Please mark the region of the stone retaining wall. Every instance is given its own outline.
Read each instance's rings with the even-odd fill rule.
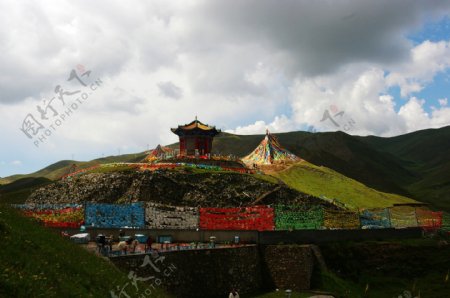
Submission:
[[[223,249],[214,249],[192,250],[160,253],[164,258],[163,262],[154,262],[159,268],[160,272],[158,273],[150,266],[141,267],[144,261],[145,255],[136,255],[113,257],[109,258],[113,263],[127,273],[131,271],[139,277],[146,277],[153,276],[161,280],[160,286],[177,297],[227,297],[231,287],[236,287],[242,293],[248,293],[257,291],[263,287],[261,272],[261,265],[257,246],[242,247]],[[153,278],[150,282],[154,282]]]
[[[271,288],[299,290],[305,290],[310,289],[311,280],[314,264],[314,259],[312,250],[310,245],[271,245],[261,248],[261,253],[263,268],[262,272],[265,285],[270,289]]]

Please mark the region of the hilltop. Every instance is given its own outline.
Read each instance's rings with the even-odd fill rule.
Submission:
[[[188,168],[169,171],[139,171],[128,169],[124,169],[108,172],[94,172],[58,181],[38,189],[27,199],[27,203],[81,203],[85,201],[90,201],[106,203],[126,203],[138,201],[147,201],[178,206],[224,207],[239,206],[246,206],[256,204],[273,204],[322,205],[327,208],[336,209],[334,205],[310,195],[297,191],[277,182],[277,180],[268,176],[263,178],[259,175],[252,175],[229,172],[215,172],[203,170],[194,171]]]
[[[341,185],[343,189],[351,190],[353,182],[361,183],[360,187],[373,189],[361,192],[365,195],[378,192],[395,195],[391,197],[393,202],[404,201],[405,197],[429,203],[436,209],[450,210],[450,140],[450,126],[437,129],[429,129],[391,138],[352,136],[342,132],[312,133],[302,131],[274,134],[286,149],[312,164],[326,171],[328,177],[333,176],[340,177],[335,179],[351,183],[347,185]],[[0,184],[15,183],[8,185],[0,185],[0,202],[23,202],[34,189],[57,179],[69,171],[72,164],[77,164],[79,168],[86,168],[95,164],[102,164],[114,162],[135,162],[145,158],[145,152],[140,153],[108,157],[87,162],[71,161],[60,161],[37,172],[25,175],[16,175],[0,179]],[[263,140],[264,135],[238,135],[223,133],[214,139],[212,154],[246,156]],[[330,189],[317,179],[319,175],[313,175],[314,171],[303,171],[304,175],[310,176],[296,182],[297,186],[292,183],[295,172],[289,171],[278,176],[292,187],[307,192],[316,187]],[[342,198],[342,192],[328,192],[323,194],[328,197],[334,197],[345,202],[350,194]],[[302,181],[308,180],[316,182],[316,186],[301,186]],[[178,144],[173,144],[168,146],[174,148]]]
[[[140,201],[148,201],[179,206],[223,207],[256,205],[254,204],[292,204],[309,206],[318,205],[334,209],[338,206],[351,209],[377,207],[388,207],[396,203],[412,202],[413,200],[397,195],[383,193],[367,187],[360,183],[324,167],[317,167],[304,161],[302,161],[285,170],[272,175],[254,174],[243,174],[234,172],[197,169],[182,167],[171,170],[147,171],[140,171],[135,168],[124,166],[114,168],[108,167],[100,167],[70,178],[57,181],[38,188],[27,198],[26,203],[81,203],[85,201],[92,201],[106,203],[126,203]],[[330,203],[333,199],[337,202]]]

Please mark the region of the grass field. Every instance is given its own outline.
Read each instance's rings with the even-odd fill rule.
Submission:
[[[121,272],[109,262],[91,253],[57,234],[42,227],[30,219],[22,217],[14,210],[0,204],[0,239],[2,243],[2,248],[0,256],[0,297],[111,297],[110,290],[116,290],[117,286],[122,287],[130,281],[125,273]],[[138,297],[133,287],[131,291],[127,291],[133,297]],[[160,292],[156,297],[169,297],[165,294]],[[144,285],[138,285],[144,290]]]
[[[274,176],[279,178],[291,187],[299,191],[319,197],[324,196],[330,199],[335,199],[352,209],[363,208],[388,207],[395,203],[399,203],[414,202],[414,200],[398,195],[385,193],[372,189],[357,181],[340,174],[328,168],[316,166],[305,161],[301,161],[283,171],[274,174]]]

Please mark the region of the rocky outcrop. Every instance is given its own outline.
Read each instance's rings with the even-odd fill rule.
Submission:
[[[335,210],[334,206],[324,201],[306,194],[301,193],[284,185],[274,184],[247,174],[227,173],[194,173],[175,171],[169,171],[141,172],[92,173],[57,181],[36,190],[27,198],[27,203],[81,203],[85,201],[108,203],[120,203],[142,201],[146,201],[176,206],[228,207],[233,206],[243,206],[250,205],[257,200],[259,205],[265,205],[277,203],[282,204],[293,204],[324,205]]]

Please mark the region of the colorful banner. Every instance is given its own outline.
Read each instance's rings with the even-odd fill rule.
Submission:
[[[406,206],[397,206],[389,208],[390,215],[391,227],[396,228],[416,227],[418,226],[415,209],[414,207]]]
[[[204,230],[256,230],[260,231],[273,230],[319,229],[324,228],[330,229],[387,228],[392,227],[397,228],[418,227],[435,229],[439,228],[445,231],[450,231],[450,214],[407,206],[397,206],[385,209],[379,208],[362,210],[359,214],[345,210],[324,210],[322,206],[314,206],[310,208],[304,206],[288,205],[276,205],[275,209],[265,206],[257,206],[230,208],[205,208],[172,206],[148,202],[140,202],[128,204],[108,204],[86,203],[85,210],[81,204],[17,204],[12,206],[19,209],[27,216],[35,218],[50,227],[56,227],[79,228],[84,222],[86,226],[105,228],[117,228],[128,227],[160,229],[195,229],[200,228]]]
[[[197,229],[199,222],[199,212],[197,207],[179,207],[153,203],[147,202],[145,205],[145,214],[146,224],[148,228],[159,229]]]
[[[419,226],[425,228],[440,228],[442,225],[442,219],[443,213],[441,212],[432,212],[434,211],[418,208],[416,208],[416,215],[418,223]]]
[[[32,204],[34,205],[15,205],[15,207],[21,209],[24,215],[30,217],[34,218],[41,222],[46,226],[50,227],[79,228],[84,222],[84,210],[81,205],[73,204],[66,204],[60,205],[54,204],[46,204],[38,205]]]
[[[85,222],[86,226],[105,228],[120,228],[124,227],[145,228],[144,204],[141,202],[136,203],[124,204],[108,204],[86,203],[85,212]]]
[[[389,210],[385,208],[377,208],[375,209],[367,209],[360,212],[360,223],[362,228],[390,228]]]
[[[219,166],[203,164],[199,164],[179,162],[180,163],[158,163],[140,164],[139,166],[141,170],[152,170],[150,171],[165,169],[174,169],[180,167],[188,167],[207,170],[210,171],[230,171],[242,173],[251,173],[252,171],[248,169],[244,168],[223,167]]]
[[[226,208],[200,208],[200,228],[206,230],[257,230],[259,231],[274,230],[274,209],[266,206],[254,206],[250,207]]]
[[[350,211],[336,210],[325,210],[324,215],[324,227],[328,229],[359,229],[360,225],[359,214]]]
[[[323,225],[323,209],[321,206],[309,208],[305,208],[304,206],[286,205],[275,205],[275,230],[286,230],[309,229],[320,229]]]
[[[71,177],[78,175],[81,175],[87,172],[95,169],[100,167],[100,164],[99,164],[86,168],[80,169],[72,173],[67,174],[62,176],[61,179],[63,179]]]

